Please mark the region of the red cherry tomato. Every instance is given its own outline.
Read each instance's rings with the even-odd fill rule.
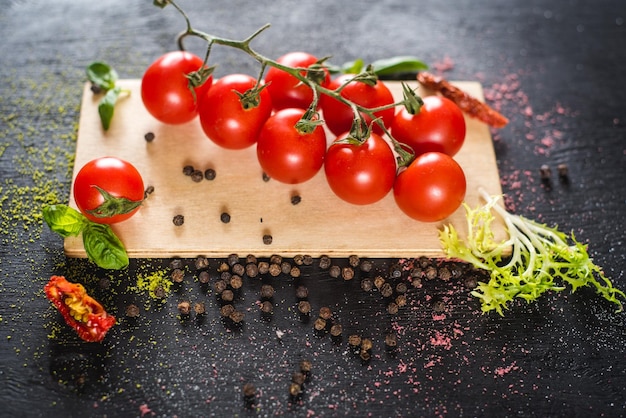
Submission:
[[[278,110],[286,108],[296,108],[307,109],[313,100],[313,92],[310,87],[302,82],[292,75],[284,71],[274,67],[270,67],[265,76],[264,80],[271,95],[274,109]],[[315,56],[305,52],[292,52],[279,57],[276,61],[281,64],[295,68],[307,68],[319,61]],[[325,74],[324,82],[319,83],[323,86],[327,86],[330,81],[330,76],[327,70],[324,70]],[[305,76],[305,70],[301,73]]]
[[[144,184],[141,176],[137,169],[130,163],[115,157],[102,157],[90,161],[81,168],[74,179],[73,193],[76,204],[81,213],[93,222],[109,224],[117,223],[129,219],[139,208],[138,204],[144,199]],[[111,208],[113,212],[103,209],[106,198],[99,189],[103,190],[115,198],[124,198],[128,201],[124,203],[125,207],[115,206]],[[134,205],[128,202],[135,202]]]
[[[399,109],[391,126],[391,133],[396,140],[411,147],[417,155],[427,152],[441,152],[453,156],[460,150],[464,142],[466,133],[466,123],[461,110],[455,103],[445,97],[437,96],[428,96],[423,98],[424,104],[421,108],[419,113],[412,115],[403,107]]]
[[[262,168],[267,175],[281,182],[291,184],[301,183],[313,177],[322,168],[326,147],[326,135],[322,126],[317,126],[311,134],[302,134],[294,127],[301,118],[306,110],[291,108],[278,111],[267,120],[260,133],[257,144],[257,157]]]
[[[203,60],[197,56],[188,52],[180,51],[174,51],[164,54],[151,64],[142,77],[141,90],[142,101],[150,114],[159,121],[168,124],[181,124],[191,121],[197,114],[197,98],[202,97],[209,89],[212,83],[212,76],[203,84],[195,89],[195,98],[188,86],[187,74],[199,70],[203,65]]]
[[[399,208],[407,215],[416,220],[424,222],[434,222],[442,220],[449,216],[459,208],[465,197],[466,187],[466,180],[463,170],[455,160],[446,154],[435,152],[429,152],[419,156],[404,170],[400,172],[394,185],[394,198]]]
[[[389,89],[382,81],[378,80],[375,86],[370,86],[362,82],[354,81],[347,85],[341,92],[341,96],[357,104],[366,108],[371,109],[387,105],[394,103],[394,99]],[[350,130],[354,119],[354,114],[351,108],[347,105],[329,96],[323,95],[321,101],[321,107],[325,123],[330,131],[338,136]],[[374,113],[377,118],[381,118],[385,126],[389,127],[393,120],[395,111],[394,107]],[[331,81],[328,88],[332,90],[336,90],[340,86],[355,75],[344,74]],[[383,130],[374,122],[373,131],[382,136]],[[368,125],[373,121],[366,116],[365,120]]]
[[[324,165],[327,181],[330,187],[337,196],[350,203],[360,205],[375,203],[385,197],[392,188],[396,177],[396,167],[395,156],[386,141],[380,135],[373,133],[362,143],[354,142],[345,142],[348,134],[342,135],[335,140],[327,150]]]
[[[211,140],[220,146],[229,149],[244,149],[255,143],[263,125],[270,115],[272,110],[271,97],[266,87],[259,92],[259,102],[257,106],[245,108],[237,92],[244,93],[256,86],[256,79],[248,75],[240,74],[231,74],[217,80],[202,99],[199,108],[199,117],[202,129]]]

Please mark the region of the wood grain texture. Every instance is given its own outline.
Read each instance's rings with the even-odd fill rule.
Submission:
[[[114,119],[108,132],[102,131],[97,111],[97,97],[85,86],[81,111],[74,174],[89,160],[102,156],[113,155],[131,162],[142,173],[146,186],[152,185],[155,189],[138,213],[129,220],[113,226],[115,231],[125,244],[130,257],[141,258],[202,255],[220,257],[234,252],[242,254],[251,253],[261,256],[277,253],[287,256],[298,254],[345,256],[352,254],[373,257],[412,257],[417,256],[444,257],[437,233],[443,224],[452,223],[464,234],[466,213],[462,207],[449,218],[437,223],[423,223],[412,220],[398,209],[391,193],[375,204],[364,206],[352,205],[337,198],[327,185],[323,170],[306,183],[295,185],[263,180],[262,171],[257,161],[255,146],[236,152],[218,147],[205,136],[197,119],[184,125],[168,126],[160,123],[149,115],[141,101],[139,80],[122,80],[120,84],[132,93],[118,103]],[[488,127],[479,121],[466,117],[467,133],[465,144],[455,158],[464,169],[468,183],[466,201],[471,206],[479,205],[478,188],[483,187],[493,195],[502,194],[491,136]],[[187,164],[201,170],[212,168],[216,171],[216,179],[194,182],[182,172]],[[71,257],[86,257],[81,237],[70,237],[65,240],[65,253]],[[482,100],[483,96],[481,85],[476,82],[458,82],[459,86]],[[400,82],[387,82],[397,100],[403,98]],[[505,232],[500,220],[494,225],[497,239],[505,238]],[[180,213],[185,219],[183,226],[175,226],[171,220]],[[224,211],[231,215],[231,222],[223,223],[219,217]],[[153,132],[156,138],[150,143],[143,138],[147,132]],[[264,244],[262,238],[267,233],[274,238],[270,245]],[[302,197],[300,204],[293,204],[290,198],[295,195]],[[76,206],[71,195],[70,204]]]

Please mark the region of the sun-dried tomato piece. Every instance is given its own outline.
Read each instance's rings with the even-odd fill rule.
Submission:
[[[52,276],[44,288],[45,293],[47,297],[55,306],[60,312],[64,318],[66,323],[76,331],[81,339],[90,342],[98,342],[102,340],[107,332],[116,322],[115,317],[108,314],[100,303],[88,295],[84,287],[81,284],[68,282],[64,276]]]
[[[465,112],[470,116],[478,119],[487,124],[496,128],[501,128],[507,125],[510,120],[492,108],[459,88],[453,85],[443,78],[426,72],[421,72],[417,75],[417,79],[425,88],[439,92],[443,96],[453,101]]]

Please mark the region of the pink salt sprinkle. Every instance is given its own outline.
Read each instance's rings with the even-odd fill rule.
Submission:
[[[445,348],[447,350],[451,349],[452,344],[451,343],[451,338],[445,335],[444,335],[438,331],[435,331],[435,336],[431,337],[430,341],[433,346],[441,346]]]
[[[147,414],[155,415],[155,413],[149,408],[147,404],[141,404],[139,408],[142,417]]]
[[[514,362],[510,365],[505,367],[498,367],[495,371],[496,376],[501,377],[510,372],[514,370],[518,370],[519,368],[516,364],[516,362]]]

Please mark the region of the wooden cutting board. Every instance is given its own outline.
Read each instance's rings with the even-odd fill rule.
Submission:
[[[438,231],[443,224],[452,223],[465,235],[465,211],[461,208],[446,220],[436,223],[420,223],[409,218],[396,207],[392,193],[376,204],[365,206],[353,206],[335,197],[327,185],[323,171],[306,183],[298,185],[285,185],[273,180],[264,181],[254,147],[239,151],[225,150],[214,145],[204,134],[197,119],[184,125],[168,126],[160,123],[150,116],[143,106],[140,94],[140,80],[122,80],[118,83],[131,91],[130,96],[119,101],[109,132],[102,131],[97,111],[97,98],[86,85],[83,95],[76,150],[74,174],[89,160],[103,156],[116,156],[132,163],[142,174],[146,186],[153,185],[154,191],[134,217],[113,227],[132,258],[222,256],[234,253],[262,256],[307,254],[316,257],[323,254],[340,257],[356,254],[363,257],[444,257],[438,238]],[[463,148],[455,157],[465,171],[468,183],[466,201],[473,207],[479,203],[477,188],[481,186],[494,196],[502,193],[491,135],[487,125],[466,116],[467,134]],[[187,164],[203,171],[212,167],[216,173],[215,179],[195,182],[182,173]],[[81,237],[69,237],[63,243],[68,257],[86,257]],[[482,86],[476,82],[456,82],[459,87],[483,100]],[[498,218],[493,224],[497,240],[506,237],[503,225]],[[403,94],[399,82],[387,82],[398,100]],[[184,224],[176,227],[172,220],[178,214],[184,215]],[[221,222],[220,215],[227,211],[231,218],[229,223]],[[149,131],[156,136],[150,143],[143,138]],[[265,244],[262,237],[267,234],[273,237],[271,244]],[[300,196],[300,203],[292,204],[292,196]],[[417,81],[408,83],[413,87],[418,87]],[[76,208],[72,195],[69,204]],[[422,90],[420,95],[430,94]]]

